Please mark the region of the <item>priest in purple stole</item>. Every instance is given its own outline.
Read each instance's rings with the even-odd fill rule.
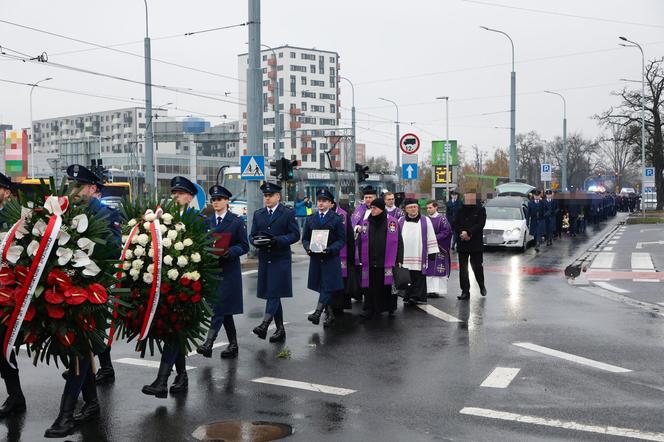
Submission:
[[[371,186],[368,186],[363,189],[363,203],[356,207],[351,217],[353,230],[357,231],[358,225],[368,218],[369,214],[369,207],[372,202],[376,199],[377,195],[377,190]]]
[[[453,232],[452,228],[446,217],[438,213],[438,203],[433,200],[427,202],[426,208],[428,216],[432,223],[437,240],[439,249],[439,253],[437,253],[434,260],[429,260],[426,273],[426,280],[428,297],[435,298],[447,294],[447,287],[451,269],[450,249]]]
[[[375,199],[370,206],[370,216],[359,225],[359,233],[356,243],[356,261],[358,265],[361,277],[361,286],[364,290],[365,296],[362,316],[367,319],[386,311],[391,315],[396,311],[397,298],[392,293],[391,286],[393,282],[393,268],[402,262],[403,254],[403,244],[399,231],[397,220],[387,216],[385,209],[385,202],[381,199]]]
[[[334,209],[337,214],[341,217],[346,234],[346,241],[339,253],[341,264],[341,272],[344,285],[344,289],[334,293],[332,297],[330,305],[335,315],[343,314],[343,309],[352,309],[352,296],[358,293],[357,280],[354,276],[355,269],[354,262],[354,244],[353,231],[350,214],[340,206],[338,202],[335,202]]]

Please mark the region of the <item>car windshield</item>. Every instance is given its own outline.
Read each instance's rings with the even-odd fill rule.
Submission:
[[[523,215],[521,209],[517,207],[486,207],[487,219],[510,220],[519,220],[523,219]]]

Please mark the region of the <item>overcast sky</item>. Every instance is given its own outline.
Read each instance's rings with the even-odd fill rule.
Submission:
[[[450,95],[450,137],[465,146],[476,144],[486,151],[509,145],[509,98],[510,46],[506,37],[479,29],[480,24],[510,33],[516,47],[517,97],[517,133],[536,130],[547,140],[561,133],[562,104],[559,98],[541,92],[548,89],[564,93],[568,103],[568,128],[593,138],[601,132],[590,117],[617,102],[609,93],[623,86],[619,78],[640,79],[640,54],[636,48],[621,48],[617,36],[624,35],[643,44],[648,60],[664,55],[664,0],[564,0],[552,1],[502,0],[473,1],[453,0],[344,0],[328,1],[296,0],[264,0],[262,6],[262,42],[272,46],[287,44],[336,51],[340,54],[341,74],[355,82],[359,141],[368,144],[368,155],[385,154],[394,159],[395,107],[377,99],[383,97],[399,102],[402,133],[408,130],[421,136],[424,154],[429,152],[432,139],[445,137],[443,102],[434,100],[436,96]],[[152,82],[218,98],[213,100],[167,90],[153,90],[154,105],[173,102],[169,115],[223,115],[237,119],[237,90],[237,54],[246,52],[247,26],[164,40],[159,37],[247,22],[247,0],[148,1],[153,57],[205,71],[201,73],[153,61]],[[0,19],[104,45],[133,42],[117,49],[142,54],[145,29],[144,3],[139,0],[94,1],[0,0]],[[142,58],[105,50],[57,54],[91,48],[87,45],[0,22],[0,46],[32,56],[47,52],[49,62],[111,74],[141,82],[145,73]],[[142,85],[72,71],[45,64],[25,63],[0,57],[0,79],[29,83],[52,76],[45,86],[129,100],[145,98]],[[38,88],[33,95],[33,112],[36,119],[133,106],[129,103]],[[0,82],[0,122],[22,127],[29,126],[29,87]],[[350,90],[344,82],[342,92],[342,125],[350,126]]]

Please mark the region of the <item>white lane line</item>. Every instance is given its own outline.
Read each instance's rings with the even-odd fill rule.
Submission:
[[[594,269],[612,269],[614,258],[615,260],[616,253],[610,252],[605,253],[603,252],[599,252],[589,268]]]
[[[617,293],[621,294],[630,293],[630,292],[631,291],[620,288],[608,283],[609,282],[599,282],[599,281],[594,284],[596,285],[607,290]]]
[[[520,370],[519,368],[496,367],[487,377],[480,386],[482,387],[499,388],[507,388],[515,377],[516,377]]]
[[[608,242],[609,245],[613,245],[617,244],[617,241],[613,240]]]
[[[644,432],[639,430],[612,426],[592,425],[585,424],[572,421],[564,421],[533,416],[475,407],[464,407],[460,412],[460,414],[521,423],[572,430],[590,433],[600,434],[610,436],[626,437],[643,440],[664,442],[664,433],[660,433]]]
[[[560,358],[572,362],[610,372],[615,373],[624,373],[631,372],[632,370],[608,364],[583,357],[567,353],[535,344],[526,342],[516,342],[518,343],[513,343],[513,345],[547,355]]]
[[[253,379],[252,382],[287,387],[311,391],[340,396],[345,396],[356,392],[356,390],[342,388],[323,385],[297,381],[277,378],[269,377],[260,377],[262,378]]]
[[[631,253],[631,265],[632,271],[637,271],[641,272],[646,271],[646,272],[655,271],[654,265],[651,258],[650,253],[636,252]]]
[[[219,347],[224,346],[230,344],[227,342],[218,342],[214,344],[213,343],[212,349],[215,349]],[[198,355],[197,351],[195,350],[192,351],[188,353],[188,356],[194,356]]]
[[[610,281],[613,279],[609,278],[596,278],[591,275],[588,275],[587,279],[590,281]]]
[[[657,305],[664,306],[664,302],[660,302],[656,304],[659,304]]]
[[[112,360],[115,362],[125,364],[145,367],[154,368],[158,368],[161,363],[159,361],[143,359],[133,358],[120,358]],[[197,368],[195,367],[186,365],[186,370],[191,370]]]
[[[612,246],[608,246],[603,248],[603,252],[609,252],[613,251],[613,247]]]
[[[636,282],[641,282],[654,283],[658,283],[660,282],[659,279],[634,279],[631,281]]]
[[[431,315],[447,322],[464,322],[459,319],[444,312],[430,305],[426,304],[418,304],[417,306],[422,310]]]
[[[242,271],[242,275],[246,275],[253,274],[258,272],[258,270],[254,269],[255,270],[250,270],[243,272]]]

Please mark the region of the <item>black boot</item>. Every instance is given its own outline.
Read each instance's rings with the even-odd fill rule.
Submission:
[[[45,431],[44,437],[49,438],[61,438],[73,433],[76,427],[76,423],[73,418],[74,410],[76,404],[77,398],[71,395],[63,394],[61,400],[60,408],[58,416],[50,428]]]
[[[79,413],[74,414],[74,419],[78,424],[98,418],[100,415],[100,409],[96,387],[96,377],[90,370],[82,389],[82,395],[84,400],[84,404]]]
[[[318,325],[320,321],[320,318],[325,307],[320,301],[317,305],[316,309],[312,314],[308,315],[307,319],[315,325]]]
[[[168,379],[172,370],[172,365],[165,362],[162,357],[159,368],[157,377],[155,381],[151,384],[143,386],[142,392],[147,395],[152,395],[158,398],[166,398],[168,393]]]
[[[265,339],[266,337],[268,328],[270,324],[271,320],[263,320],[263,322],[258,326],[253,329],[253,333],[259,337],[261,339]]]
[[[212,354],[212,348],[218,334],[212,329],[210,329],[207,336],[205,341],[196,349],[197,353],[202,355],[207,358],[210,358]]]
[[[111,347],[107,347],[104,351],[98,355],[100,363],[100,367],[97,372],[95,377],[95,381],[96,385],[103,385],[113,383],[115,380],[115,376],[114,369],[112,365],[110,353],[111,351]]]
[[[335,319],[335,315],[333,310],[330,306],[326,306],[325,311],[325,318],[323,324],[325,328],[329,327],[334,323]]]
[[[282,314],[280,314],[275,316],[275,320],[276,330],[274,334],[270,337],[269,341],[272,343],[281,342],[285,341],[286,335],[284,326],[283,322],[283,318]]]
[[[186,371],[186,360],[184,354],[180,354],[177,358],[175,363],[176,369],[177,374],[172,385],[169,390],[170,394],[177,394],[186,392],[188,389],[188,377]]]
[[[8,394],[7,398],[0,408],[0,418],[6,417],[15,414],[24,413],[26,410],[26,403],[21,388],[18,373],[15,375],[9,376],[4,379]]]
[[[220,353],[220,357],[223,359],[232,359],[237,358],[239,351],[238,342],[237,344],[237,339],[231,339],[231,340],[227,348]]]

